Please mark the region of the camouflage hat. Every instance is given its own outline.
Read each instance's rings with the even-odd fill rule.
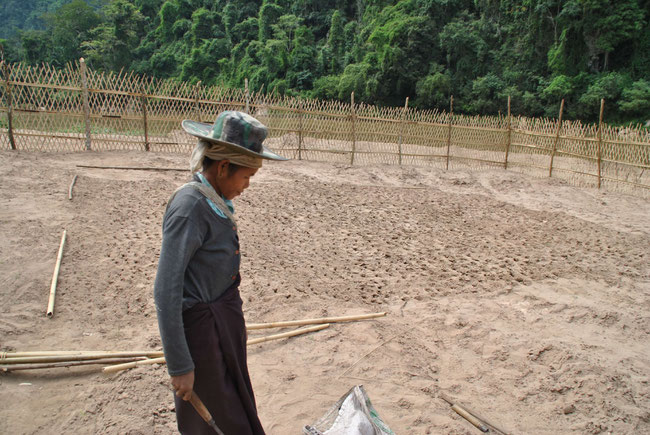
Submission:
[[[213,125],[187,120],[182,121],[182,127],[187,133],[209,142],[225,145],[233,151],[249,156],[272,160],[289,160],[267,149],[263,144],[268,132],[267,128],[259,121],[246,113],[235,111],[224,111],[218,115]]]

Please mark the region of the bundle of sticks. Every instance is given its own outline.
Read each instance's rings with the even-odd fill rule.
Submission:
[[[45,369],[86,365],[103,365],[104,373],[113,373],[143,365],[164,364],[165,360],[162,351],[150,351],[40,351],[18,352],[0,352],[0,371],[6,372],[24,370]],[[386,312],[368,314],[285,321],[266,323],[246,324],[247,331],[272,328],[282,328],[311,325],[286,332],[248,339],[247,345],[251,345],[299,335],[324,329],[330,326],[330,323],[345,322],[370,319],[385,316]]]

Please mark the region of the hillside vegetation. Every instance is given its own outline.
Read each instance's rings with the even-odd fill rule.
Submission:
[[[61,66],[84,56],[92,68],[118,71],[123,69],[159,77],[242,88],[246,77],[252,90],[330,99],[349,100],[352,91],[357,101],[381,105],[401,106],[407,96],[414,107],[448,109],[450,96],[454,96],[454,111],[472,114],[495,114],[506,111],[507,96],[512,96],[512,113],[533,116],[557,116],[560,99],[565,99],[565,117],[597,121],[600,99],[607,99],[605,118],[611,122],[644,122],[650,115],[650,0],[436,0],[366,1],[266,0],[261,1],[157,0],[65,1],[6,0],[0,10],[6,23],[3,43],[7,60],[36,64],[46,62]]]

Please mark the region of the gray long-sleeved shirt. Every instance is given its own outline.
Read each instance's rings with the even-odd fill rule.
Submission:
[[[175,376],[190,372],[194,367],[184,333],[182,312],[199,302],[206,303],[214,301],[228,289],[237,278],[240,263],[239,244],[236,228],[230,220],[217,215],[208,202],[207,198],[193,188],[184,188],[178,192],[169,205],[163,220],[163,231],[161,252],[154,287],[154,297],[157,310],[159,328],[169,374]]]

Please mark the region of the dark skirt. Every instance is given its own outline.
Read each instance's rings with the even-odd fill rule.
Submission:
[[[209,410],[217,426],[227,435],[263,435],[264,431],[257,414],[256,405],[247,367],[246,341],[247,337],[241,299],[238,287],[239,280],[216,301],[208,304],[198,304],[183,312],[183,318],[186,338],[195,367],[194,391]],[[200,434],[215,434],[214,430],[203,420],[191,404],[174,395],[178,427],[181,434],[193,435]]]

